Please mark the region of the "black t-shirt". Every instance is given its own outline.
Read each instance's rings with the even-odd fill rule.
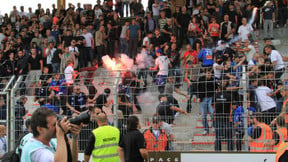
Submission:
[[[187,30],[188,30],[188,26],[190,22],[191,18],[190,14],[186,13],[187,14],[179,14],[177,19],[179,24],[180,24],[182,29]]]
[[[41,68],[40,60],[42,60],[42,59],[41,55],[37,54],[36,53],[36,57],[34,59],[31,55],[28,59],[28,64],[29,62],[31,66],[31,70],[40,70]]]
[[[107,102],[107,96],[104,94],[100,94],[97,98],[95,103],[95,107],[102,109],[102,108]]]
[[[143,134],[138,130],[129,130],[124,136],[120,142],[119,146],[122,148],[123,148],[124,152],[125,162],[143,162],[144,160],[139,150],[141,149],[145,149],[146,148],[145,141]]]
[[[231,109],[231,95],[228,94],[230,93],[222,92],[217,92],[215,96],[214,103],[215,101],[215,115],[216,119],[221,119],[221,121],[226,122],[224,121],[228,122],[229,120]]]
[[[51,62],[54,63],[61,63],[61,57],[60,59],[59,54],[63,54],[62,50],[58,49],[57,48],[53,55]]]
[[[228,11],[227,14],[229,15],[229,19],[232,23],[236,23],[236,19],[235,16],[237,15],[235,11]],[[238,19],[238,21],[239,21],[239,20]]]
[[[178,67],[179,69],[180,65],[180,56],[179,51],[175,50],[171,50],[169,53],[169,58],[173,60],[171,61],[170,59],[171,65],[172,63],[172,68]]]
[[[169,108],[172,106],[169,102],[164,102],[160,101],[160,103],[157,107],[157,112],[160,116],[162,120],[170,124],[172,124],[174,119],[174,111]]]
[[[273,14],[275,11],[273,7],[264,7],[262,11],[263,13],[263,19],[266,20],[272,20],[273,16]]]
[[[155,48],[157,46],[160,47],[160,45],[164,44],[165,40],[163,37],[164,36],[161,36],[157,37],[153,37],[151,41],[151,45],[152,43]]]

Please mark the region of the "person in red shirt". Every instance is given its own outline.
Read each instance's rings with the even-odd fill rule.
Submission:
[[[208,27],[208,31],[210,35],[210,36],[213,40],[214,43],[218,41],[220,33],[220,29],[219,31],[220,27],[218,23],[217,24],[215,17],[212,17],[211,20],[211,22]]]
[[[192,48],[191,45],[187,44],[189,45],[186,45],[186,50],[183,55],[183,56],[179,59],[184,61],[183,62],[186,69],[187,67],[187,61],[191,60],[194,66],[195,65],[198,63],[198,59],[197,58],[198,54],[197,51]]]

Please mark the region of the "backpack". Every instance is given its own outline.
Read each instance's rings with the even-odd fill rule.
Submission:
[[[21,156],[22,149],[21,151],[21,149],[17,150],[19,151],[19,156],[16,152],[17,147],[19,146],[21,141],[26,134],[24,134],[19,137],[15,147],[13,150],[8,152],[3,155],[2,159],[0,159],[3,162],[20,162]]]

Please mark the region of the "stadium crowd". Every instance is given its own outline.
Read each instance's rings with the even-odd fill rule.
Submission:
[[[249,83],[247,96],[249,109],[252,113],[249,123],[251,127],[250,135],[252,143],[250,147],[253,151],[276,145],[285,140],[287,136],[280,138],[276,131],[276,126],[268,127],[277,123],[277,127],[283,127],[283,122],[287,109],[282,106],[287,97],[285,66],[286,57],[281,55],[271,43],[274,38],[273,33],[273,27],[288,27],[287,12],[288,0],[265,1],[244,0],[234,1],[192,0],[188,1],[174,0],[169,1],[157,0],[148,0],[148,9],[144,9],[141,0],[125,1],[117,0],[114,5],[112,0],[103,1],[97,0],[95,5],[79,3],[75,6],[70,3],[67,9],[62,8],[57,9],[54,3],[51,11],[40,4],[34,12],[30,7],[27,13],[23,5],[19,10],[14,6],[10,14],[0,15],[0,67],[0,77],[24,75],[23,80],[21,96],[15,108],[16,126],[16,137],[23,133],[24,117],[26,113],[25,106],[27,99],[24,95],[34,95],[40,106],[53,110],[58,114],[72,116],[88,110],[92,107],[96,107],[101,110],[103,106],[109,106],[108,98],[111,92],[109,88],[104,89],[103,94],[97,95],[97,88],[92,84],[95,70],[103,66],[102,57],[107,54],[112,58],[117,58],[119,53],[123,53],[134,59],[137,69],[136,73],[129,71],[122,73],[118,99],[118,109],[124,116],[119,125],[122,134],[126,133],[121,129],[127,125],[128,116],[134,113],[141,113],[142,109],[138,101],[138,96],[141,92],[148,91],[151,84],[147,81],[148,75],[153,78],[153,84],[157,85],[159,93],[159,102],[151,131],[145,131],[144,136],[148,150],[163,150],[172,149],[168,143],[173,141],[173,135],[169,133],[175,117],[180,113],[187,114],[191,112],[193,101],[199,102],[204,130],[203,135],[210,133],[207,119],[208,111],[213,121],[212,131],[216,133],[215,150],[221,151],[221,140],[225,135],[228,140],[228,150],[233,151],[232,131],[236,129],[236,147],[240,152],[244,133],[244,108],[243,97],[247,95],[242,88],[241,82],[243,66],[247,68]],[[265,46],[263,51],[257,51],[257,38],[253,31],[263,28],[265,37]],[[181,108],[172,93],[175,92],[188,98],[186,111]],[[87,71],[84,83],[90,94],[82,93],[78,82],[81,71]],[[159,136],[168,144],[153,145],[147,142],[151,136]],[[276,140],[276,142],[261,146],[257,145],[257,140],[267,140]],[[179,89],[184,83],[188,85],[188,95]],[[94,146],[89,146],[85,152],[90,156]],[[162,132],[155,133],[162,125],[165,135],[161,136]],[[264,131],[269,133],[270,137],[262,135]],[[83,150],[87,145],[80,144]],[[3,98],[0,105],[4,108]],[[92,125],[88,131],[95,129]],[[106,122],[102,115],[101,121]],[[5,119],[5,113],[0,116]],[[132,109],[135,105],[137,112]],[[120,146],[125,149],[124,143]],[[1,82],[7,81],[3,78]]]

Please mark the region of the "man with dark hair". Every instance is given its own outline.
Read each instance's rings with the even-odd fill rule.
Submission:
[[[148,153],[146,149],[144,136],[143,135],[138,129],[140,129],[141,128],[139,120],[137,116],[129,116],[129,118],[127,120],[127,132],[125,136],[121,139],[118,149],[121,162],[141,162],[148,161],[149,157]]]
[[[277,50],[273,50],[273,48],[270,44],[269,46],[265,46],[265,52],[268,56],[269,57],[271,62],[273,66],[273,68],[275,71],[275,78],[277,84],[280,78],[284,72],[285,70],[285,66],[284,64],[282,55]]]
[[[167,134],[165,130],[160,128],[162,124],[161,117],[157,115],[154,115],[152,119],[152,126],[148,129],[146,129],[143,133],[146,142],[146,146],[147,150],[152,151],[163,151],[167,150],[168,146],[168,139]]]
[[[219,86],[214,98],[215,110],[215,117],[214,115],[215,121],[214,121],[216,137],[215,144],[215,151],[221,151],[221,147],[223,138],[227,139],[227,145],[228,151],[233,151],[233,136],[232,129],[233,131],[232,122],[230,119],[232,110],[232,102],[230,94],[223,90],[225,88],[221,86]]]
[[[165,94],[160,94],[158,98],[160,103],[159,104],[157,107],[157,112],[160,116],[162,120],[170,124],[172,124],[174,120],[174,116],[176,112],[183,113],[187,115],[188,113],[180,108],[173,106],[169,101],[168,103],[167,95]]]
[[[26,104],[27,100],[28,100],[26,96],[21,96],[19,100],[17,100],[17,103],[15,107],[15,135],[16,138],[20,136],[19,135],[23,132],[22,127],[24,123],[23,117],[24,117],[26,113],[26,109],[24,105]]]
[[[119,143],[120,139],[120,131],[116,128],[108,125],[108,121],[107,117],[105,113],[100,112],[96,117],[96,120],[99,127],[93,130],[92,134],[89,138],[88,144],[86,148],[85,153],[84,161],[87,162],[89,161],[91,154],[92,156],[92,160],[95,161],[102,161],[117,162],[119,161],[119,157],[117,153],[117,147]]]
[[[73,136],[73,143],[76,142],[81,128],[75,124],[71,124],[67,119],[68,118],[64,118],[57,123],[57,118],[55,112],[46,108],[39,108],[32,113],[31,122],[31,127],[33,136],[24,146],[22,150],[21,161],[29,162],[36,161],[45,161],[50,162],[54,161],[57,162],[62,161],[60,162],[72,161],[71,155],[77,154],[78,154],[78,150],[74,146],[72,153],[70,150],[69,140],[66,134],[70,131]],[[52,139],[56,137],[56,140]],[[77,155],[75,157],[77,160]]]
[[[101,111],[103,106],[108,106],[107,98],[108,98],[111,92],[112,91],[108,88],[105,88],[103,93],[98,96],[95,102],[95,107],[97,107],[101,109]]]

